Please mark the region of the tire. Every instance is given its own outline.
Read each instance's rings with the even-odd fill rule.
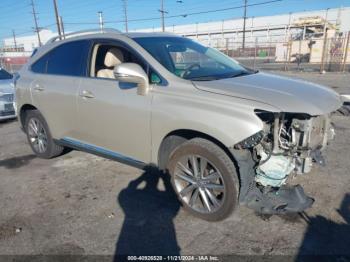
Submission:
[[[29,144],[32,150],[37,156],[41,158],[48,159],[58,156],[63,153],[64,147],[56,144],[53,139],[51,133],[47,124],[44,118],[38,110],[30,110],[26,113],[25,124],[25,130]],[[39,135],[35,133],[34,125],[37,125],[37,130],[39,130]],[[40,143],[37,141],[43,141]]]
[[[239,181],[234,164],[224,150],[217,145],[205,139],[199,138],[194,138],[182,144],[171,153],[168,162],[167,169],[171,176],[171,181],[177,196],[181,202],[185,210],[195,216],[208,221],[219,221],[228,217],[235,209],[238,203]]]

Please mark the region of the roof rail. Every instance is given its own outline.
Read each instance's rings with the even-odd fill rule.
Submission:
[[[64,39],[71,37],[82,35],[94,34],[99,33],[116,33],[121,34],[122,32],[116,29],[110,28],[106,28],[102,29],[95,29],[83,30],[70,33],[64,35],[63,38]],[[53,37],[46,43],[52,43],[58,40],[61,40],[59,35],[54,37]]]

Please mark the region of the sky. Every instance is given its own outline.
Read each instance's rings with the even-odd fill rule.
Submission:
[[[116,28],[123,31],[125,30],[124,22],[123,0],[57,0],[58,8],[59,12],[63,19],[64,23],[65,31],[73,31],[92,28],[98,28],[98,11],[102,11],[104,20],[106,23],[105,27]],[[186,24],[200,22],[216,21],[227,19],[241,18],[243,15],[243,9],[242,7],[244,0],[164,0],[164,10],[168,12],[165,16],[188,15],[179,17],[169,17],[165,19],[166,26]],[[30,1],[32,0],[0,0],[0,40],[12,36],[12,30],[15,30],[16,35],[21,36],[33,34],[34,23]],[[350,6],[350,0],[279,0],[279,2],[274,2],[261,5],[249,6],[247,10],[247,16],[252,17],[273,15],[292,12],[315,10]],[[151,18],[150,20],[140,21],[129,21],[129,30],[146,28],[159,27],[161,22],[159,10],[161,0],[127,0],[128,20]],[[53,0],[33,0],[36,8],[39,26],[56,32],[55,18],[53,4]],[[266,2],[272,0],[248,0],[248,5]],[[230,8],[228,10],[206,13],[207,11]],[[197,12],[204,12],[203,14],[189,15]]]

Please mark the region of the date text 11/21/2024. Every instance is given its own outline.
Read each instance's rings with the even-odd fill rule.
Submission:
[[[127,259],[129,261],[219,261],[219,259],[217,256],[203,255],[199,255],[195,256],[128,256]]]

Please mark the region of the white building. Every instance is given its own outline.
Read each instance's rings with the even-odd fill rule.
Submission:
[[[272,42],[285,41],[289,34],[294,34],[302,33],[303,28],[294,24],[299,20],[308,17],[319,17],[326,20],[330,23],[337,25],[339,32],[346,32],[350,31],[350,7],[340,7],[331,9],[284,14],[258,17],[251,17],[246,20],[246,39],[247,45],[255,43],[256,40],[260,42]],[[220,46],[220,41],[228,39],[229,41],[234,42],[241,43],[243,36],[243,18],[238,19],[234,19],[203,23],[199,23],[174,26],[167,26],[165,30],[196,39],[208,45]],[[157,31],[161,31],[161,28],[146,28],[133,31],[144,31],[148,32]]]
[[[14,52],[15,50],[15,45],[14,38],[7,38],[3,39],[3,44],[2,46],[3,52],[2,52],[4,57],[11,57],[28,56],[32,53],[35,48],[39,46],[39,43],[37,34],[32,34],[34,35],[16,37],[16,42],[17,50],[19,50],[22,52]],[[55,33],[50,30],[42,29],[39,34],[42,43],[46,43],[49,39],[57,35],[57,33]]]

